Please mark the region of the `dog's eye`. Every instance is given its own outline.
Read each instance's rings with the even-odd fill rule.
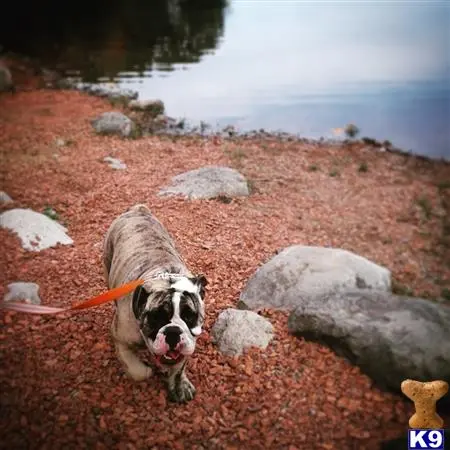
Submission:
[[[169,322],[170,320],[170,316],[169,312],[165,309],[158,309],[160,310],[150,312],[147,316],[147,322],[149,326],[153,326],[158,324],[159,323]]]
[[[151,339],[155,339],[160,328],[169,323],[171,319],[171,315],[166,309],[160,308],[162,309],[155,310],[148,313],[147,314],[144,321],[144,327],[143,329],[144,333],[148,335]]]
[[[181,313],[181,318],[186,324],[189,328],[191,328],[195,326],[197,322],[197,313],[190,308],[186,306],[186,307],[182,308]]]

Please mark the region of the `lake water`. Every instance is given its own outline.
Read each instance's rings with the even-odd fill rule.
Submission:
[[[64,19],[57,25],[49,22],[46,41],[39,37],[28,53],[44,55],[50,62],[82,75],[88,80],[113,79],[124,87],[137,90],[141,99],[161,98],[165,103],[167,115],[195,122],[205,121],[215,126],[233,125],[242,130],[261,129],[290,132],[308,137],[330,137],[332,129],[353,122],[361,129],[361,136],[388,139],[401,148],[429,156],[450,158],[450,1],[313,1],[253,1],[189,0],[180,7],[176,0],[144,2],[137,0],[123,2],[111,1],[107,14],[100,8],[87,20],[79,15],[79,25],[63,29]],[[10,46],[19,48],[16,37]]]

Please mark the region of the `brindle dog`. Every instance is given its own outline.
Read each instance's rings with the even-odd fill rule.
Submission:
[[[186,376],[185,370],[187,359],[195,350],[197,337],[201,334],[204,321],[204,291],[207,281],[203,275],[195,276],[190,272],[176,248],[174,242],[164,227],[145,205],[135,205],[113,221],[106,235],[104,246],[103,262],[108,286],[111,289],[136,279],[143,279],[144,283],[132,293],[116,302],[116,308],[111,330],[117,354],[129,376],[137,381],[145,380],[153,374],[153,370],[138,357],[135,349],[140,346],[146,346],[155,359],[157,366],[165,376],[170,399],[177,402],[191,401],[195,394],[195,388]]]

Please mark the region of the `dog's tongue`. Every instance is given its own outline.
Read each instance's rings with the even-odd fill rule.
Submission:
[[[177,359],[179,355],[180,354],[176,351],[171,350],[167,352],[167,356],[172,359]]]

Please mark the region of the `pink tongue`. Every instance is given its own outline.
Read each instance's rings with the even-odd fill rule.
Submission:
[[[168,353],[167,351],[167,356],[168,356],[173,359],[176,359],[178,356],[178,352],[174,351],[169,351]]]

